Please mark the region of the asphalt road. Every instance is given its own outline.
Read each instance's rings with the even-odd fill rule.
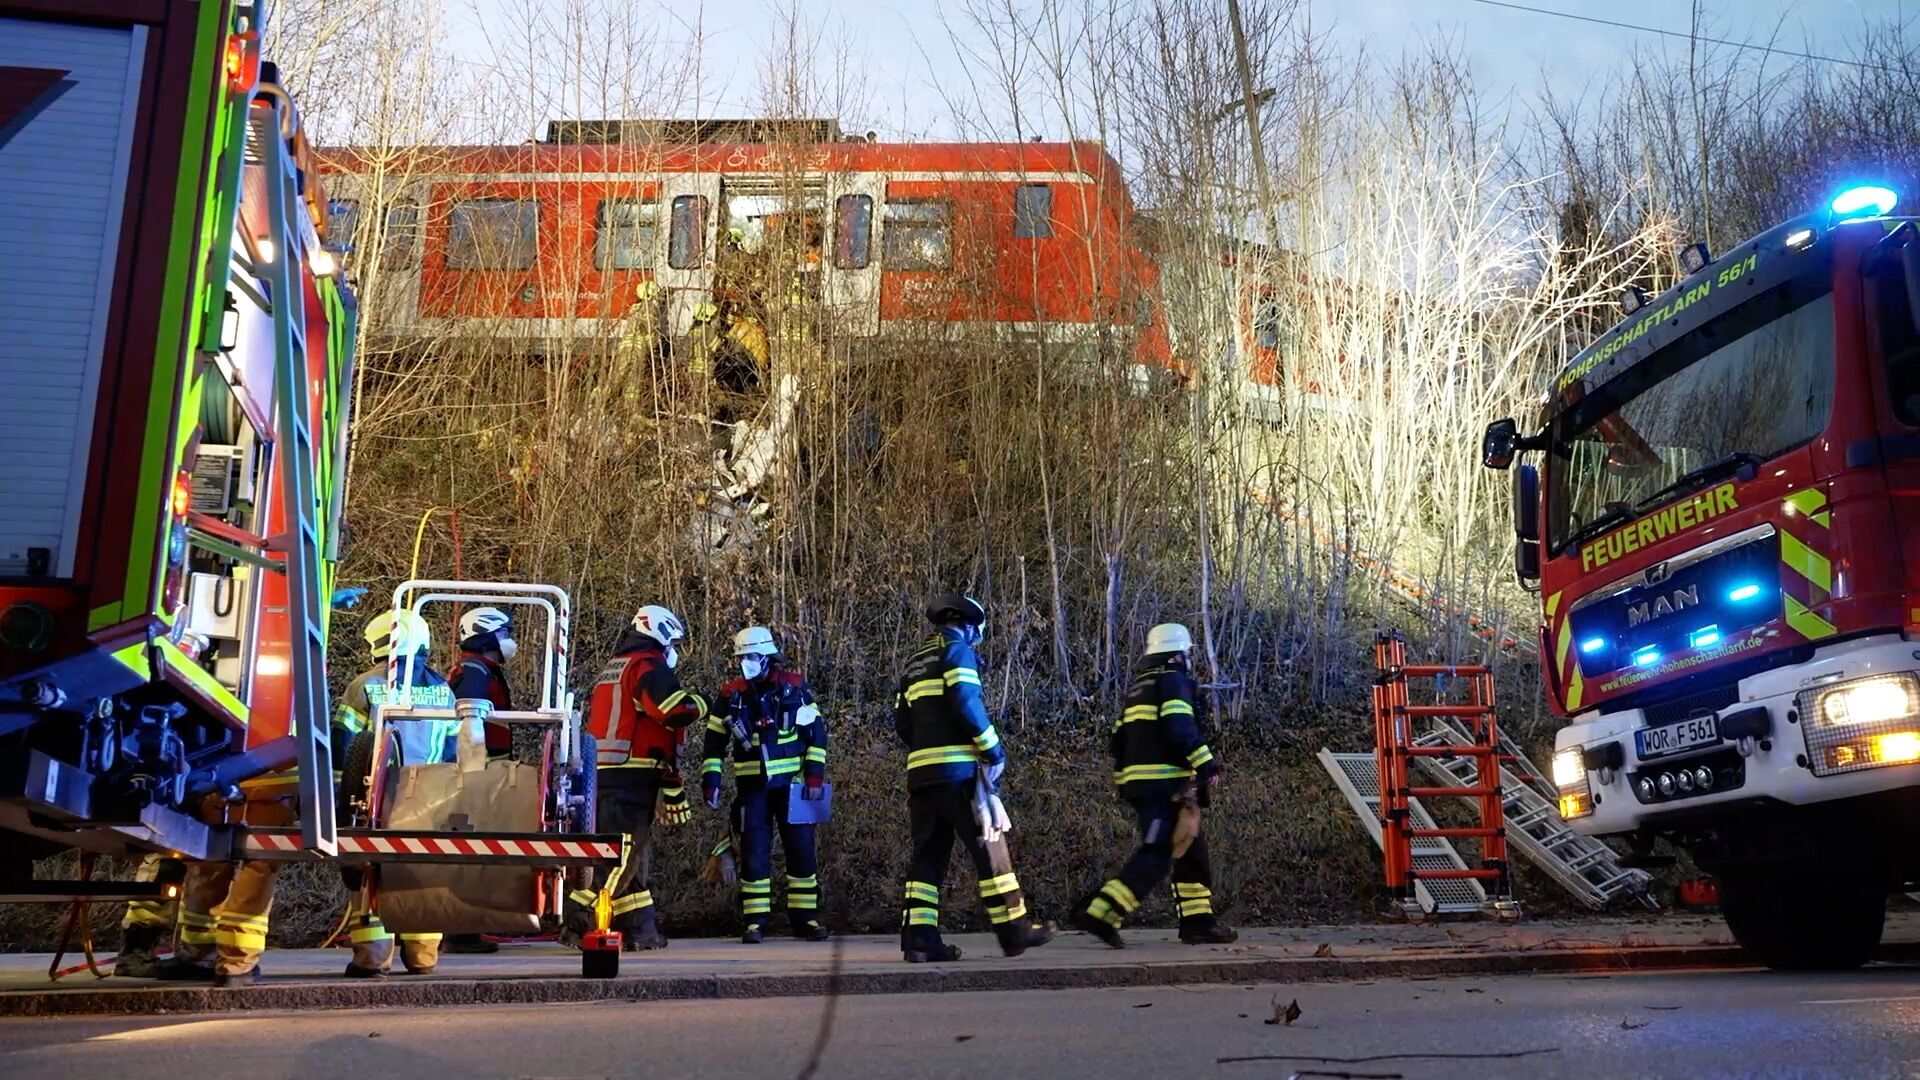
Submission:
[[[1462,978],[1367,983],[974,993],[616,1004],[0,1022],[0,1075],[16,1080],[46,1077],[170,1075],[195,1080],[357,1076],[369,1080],[436,1080],[453,1077],[866,1078],[955,1078],[959,1080],[1186,1078],[1505,1078],[1912,1077],[1920,1074],[1920,969],[1883,967],[1843,976],[1783,976],[1748,970],[1624,976]],[[1302,1010],[1293,1025],[1268,1025],[1276,1000]]]

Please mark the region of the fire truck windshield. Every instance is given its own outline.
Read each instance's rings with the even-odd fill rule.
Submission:
[[[1703,466],[1769,458],[1810,440],[1827,425],[1834,385],[1834,331],[1830,281],[1824,269],[1809,272],[1706,323],[1665,346],[1566,411],[1552,423],[1547,508],[1550,549],[1556,554],[1570,543],[1632,519],[1715,478]],[[1697,470],[1694,483],[1677,482]]]

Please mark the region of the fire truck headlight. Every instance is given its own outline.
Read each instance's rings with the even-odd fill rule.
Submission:
[[[1593,802],[1583,750],[1579,746],[1557,751],[1551,760],[1551,775],[1558,793],[1557,808],[1563,821],[1586,816],[1593,812]]]
[[[1818,777],[1876,767],[1920,762],[1920,678],[1911,672],[1867,677],[1803,691],[1796,704],[1803,718],[1802,729],[1812,770]]]

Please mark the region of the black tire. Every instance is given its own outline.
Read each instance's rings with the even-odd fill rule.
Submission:
[[[340,789],[336,794],[336,815],[339,825],[352,825],[357,818],[369,826],[371,821],[365,821],[366,800],[369,789],[367,779],[371,771],[374,745],[372,731],[363,731],[355,734],[349,743],[343,768]],[[399,758],[399,748],[393,736],[389,732],[386,760],[390,769]]]
[[[1869,880],[1803,867],[1771,867],[1724,874],[1719,878],[1720,910],[1738,943],[1770,969],[1790,971],[1836,971],[1857,969],[1869,960],[1878,947],[1885,919],[1886,892]]]

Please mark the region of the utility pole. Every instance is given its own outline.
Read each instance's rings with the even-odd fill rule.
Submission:
[[[1229,109],[1238,106],[1245,109],[1252,158],[1266,226],[1268,230],[1267,244],[1277,254],[1280,242],[1275,198],[1264,148],[1259,112],[1262,101],[1272,96],[1271,91],[1260,93],[1255,90],[1245,30],[1238,0],[1226,0],[1242,96],[1240,100],[1229,104]]]

